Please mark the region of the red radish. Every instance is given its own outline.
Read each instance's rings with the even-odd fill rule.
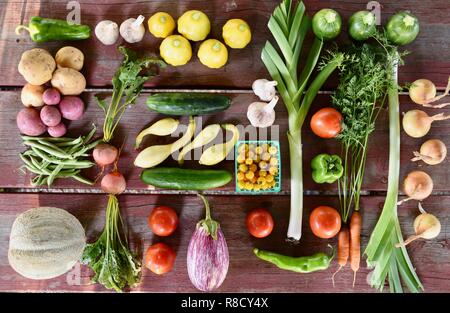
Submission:
[[[84,104],[82,100],[78,97],[72,96],[67,96],[63,98],[59,104],[59,107],[62,115],[65,119],[72,120],[79,120],[82,116],[84,112]]]
[[[122,193],[126,188],[126,183],[125,179],[123,175],[117,171],[114,171],[104,176],[101,181],[101,189],[107,193],[115,195]]]
[[[34,108],[23,108],[18,114],[16,118],[17,125],[21,133],[25,135],[32,136],[38,136],[43,134],[48,128],[41,122],[40,115],[38,110]]]
[[[95,161],[98,165],[103,167],[113,163],[117,159],[118,155],[118,149],[115,147],[109,144],[103,143],[99,143],[95,148],[93,152],[93,157]]]
[[[61,137],[65,135],[67,131],[67,129],[64,123],[60,122],[58,125],[49,127],[48,126],[47,131],[51,137]]]
[[[58,90],[54,88],[49,88],[45,90],[42,97],[43,97],[43,102],[48,105],[56,105],[60,103],[61,97],[61,96]]]
[[[45,106],[41,109],[40,113],[40,117],[43,123],[47,126],[52,126],[50,127],[57,126],[61,121],[61,114],[57,108],[58,107],[52,106]]]

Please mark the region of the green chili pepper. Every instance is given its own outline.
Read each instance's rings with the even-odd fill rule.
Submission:
[[[312,177],[315,182],[320,184],[325,183],[333,183],[341,177],[343,173],[342,159],[338,155],[320,154],[313,158],[311,162],[312,172]]]
[[[300,273],[309,273],[321,270],[327,270],[331,262],[334,257],[334,252],[330,255],[320,252],[310,256],[296,257],[291,257],[268,251],[260,250],[254,247],[253,251],[256,256],[261,259],[276,265],[279,269],[287,270]]]
[[[70,24],[64,20],[52,19],[35,16],[31,18],[28,27],[20,24],[16,29],[16,34],[20,35],[20,30],[24,29],[28,31],[31,39],[35,42],[60,41],[69,40],[80,40],[89,38],[91,30],[88,25]]]

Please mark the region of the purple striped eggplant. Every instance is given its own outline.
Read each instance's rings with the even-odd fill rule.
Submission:
[[[224,236],[220,228],[220,224],[211,218],[210,209],[207,199],[203,196],[198,194],[202,199],[204,203],[206,212],[206,217],[197,223],[195,231],[190,241],[187,254],[187,266],[189,278],[194,286],[201,291],[211,291],[217,289],[223,282],[227,274],[229,265],[229,256],[227,244]]]

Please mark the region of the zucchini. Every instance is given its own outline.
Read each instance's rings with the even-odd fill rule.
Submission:
[[[215,188],[223,186],[227,184],[231,181],[232,175],[229,171],[223,170],[214,170],[208,169],[204,170],[186,169],[181,168],[157,167],[159,168],[154,168],[143,170],[141,174],[141,180],[146,184],[165,189],[188,190],[202,190]]]
[[[156,112],[168,115],[180,116],[209,114],[223,111],[229,108],[231,104],[231,99],[223,95],[208,93],[187,93],[174,92],[170,93],[157,93],[148,97],[146,104],[149,109]]]

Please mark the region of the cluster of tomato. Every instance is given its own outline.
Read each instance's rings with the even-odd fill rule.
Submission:
[[[164,243],[156,243],[148,248],[145,257],[145,266],[153,272],[160,275],[171,271],[175,262],[176,254],[174,250],[171,247]],[[179,223],[178,215],[172,208],[165,206],[159,206],[154,208],[148,218],[148,224],[154,234],[158,236],[166,237],[174,233]]]

